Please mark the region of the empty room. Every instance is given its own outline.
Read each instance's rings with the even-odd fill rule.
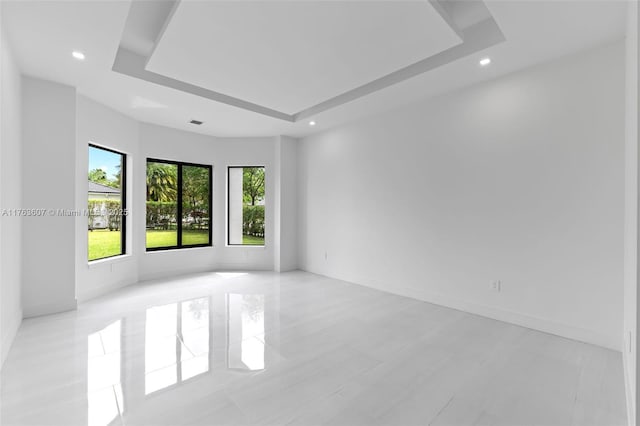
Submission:
[[[636,426],[638,401],[639,141],[639,6],[635,0],[0,0],[0,424],[7,426],[357,425]]]

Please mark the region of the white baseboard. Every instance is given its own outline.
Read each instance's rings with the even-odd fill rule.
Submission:
[[[95,298],[99,297],[117,290],[136,283],[139,281],[134,280],[132,281],[128,281],[118,282],[96,288],[78,294],[77,299],[78,303],[83,303]]]
[[[144,273],[140,275],[139,280],[140,283],[166,278],[172,278],[201,273],[221,271],[249,271],[256,272],[273,271],[273,269],[266,269],[259,266],[243,264],[229,263],[216,265],[215,267],[189,268],[176,270],[150,273]]]
[[[74,299],[73,301],[60,303],[61,302],[55,303],[42,304],[34,306],[23,306],[23,318],[30,318],[64,312],[76,310],[77,308],[77,301]]]
[[[141,273],[139,277],[138,283],[144,283],[149,281],[153,281],[165,278],[172,278],[194,274],[209,272],[213,270],[211,267],[204,267],[200,268],[190,268],[178,269],[170,271],[155,272],[149,273]]]
[[[594,331],[545,319],[459,299],[455,297],[438,293],[425,292],[406,287],[398,287],[391,291],[373,282],[361,282],[323,274],[318,274],[364,286],[385,292],[415,299],[492,319],[497,320],[570,339],[592,344],[620,352],[622,348],[620,338],[613,336],[604,335]],[[307,271],[313,273],[317,272]]]
[[[628,425],[631,426],[635,426],[635,398],[634,393],[630,379],[631,377],[631,372],[629,369],[629,359],[630,353],[628,348],[624,348],[622,352],[623,356],[623,367],[625,386],[625,390],[626,402]],[[624,335],[623,337],[623,341],[626,341]]]
[[[612,336],[603,335],[594,331],[541,318],[471,302],[456,299],[446,296],[436,295],[427,298],[415,297],[421,300],[489,318],[509,323],[554,335],[595,345],[620,352],[621,350],[620,341]]]
[[[2,350],[0,362],[0,371],[4,364],[11,347],[14,341],[20,326],[22,322],[23,314],[21,309],[11,321],[7,328],[7,333],[2,340]]]

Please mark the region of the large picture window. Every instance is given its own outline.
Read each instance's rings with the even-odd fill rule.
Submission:
[[[88,260],[91,261],[125,254],[126,248],[125,216],[126,212],[126,155],[112,150],[89,144],[88,172]]]
[[[230,166],[228,170],[228,245],[252,245],[263,246],[265,242],[265,168],[261,166]]]
[[[201,165],[154,159],[147,159],[146,225],[146,245],[147,251],[205,246],[211,246],[212,242],[211,233],[211,197],[212,167],[207,165]]]

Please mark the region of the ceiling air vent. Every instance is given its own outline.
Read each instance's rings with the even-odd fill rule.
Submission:
[[[191,120],[190,123],[196,125],[200,125],[204,123],[201,121],[195,120]]]

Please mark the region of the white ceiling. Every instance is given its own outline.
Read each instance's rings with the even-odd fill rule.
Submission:
[[[287,113],[293,114],[458,44],[462,41],[427,1],[354,1],[332,2],[327,1],[211,2],[182,1],[178,6],[147,65],[148,70]]]
[[[308,127],[306,120],[292,123],[117,73],[111,70],[122,37],[130,6],[128,1],[4,1],[2,5],[3,23],[23,73],[77,87],[78,92],[139,120],[218,136],[259,136],[283,134],[301,136],[481,81],[623,37],[626,18],[626,2],[622,0],[484,1],[506,38],[505,42],[313,116],[318,126]],[[221,6],[218,1],[201,4],[201,8],[220,8],[213,26],[206,15],[195,17],[189,1],[179,6],[149,62],[149,67],[182,80],[290,113],[378,75],[456,43],[456,39],[425,1],[363,3],[359,7],[348,1],[331,6],[349,12],[341,13],[336,28],[326,21],[328,12],[318,12],[326,6],[301,1],[289,13],[277,8],[292,8],[277,2],[237,2],[237,6]],[[259,9],[272,8],[273,30],[256,15],[243,23],[242,10],[250,5]],[[493,62],[489,68],[477,67],[478,58],[491,55]],[[83,62],[74,61],[70,53],[76,49],[84,52],[88,58]],[[421,27],[418,22],[421,9],[431,26]],[[222,40],[214,37],[219,31],[232,32],[238,31]],[[206,123],[198,127],[188,124],[192,118]],[[211,75],[207,71],[219,67],[219,75]],[[221,12],[230,9],[234,12],[227,15]],[[315,15],[304,17],[312,9]],[[406,25],[397,22],[406,19]]]

